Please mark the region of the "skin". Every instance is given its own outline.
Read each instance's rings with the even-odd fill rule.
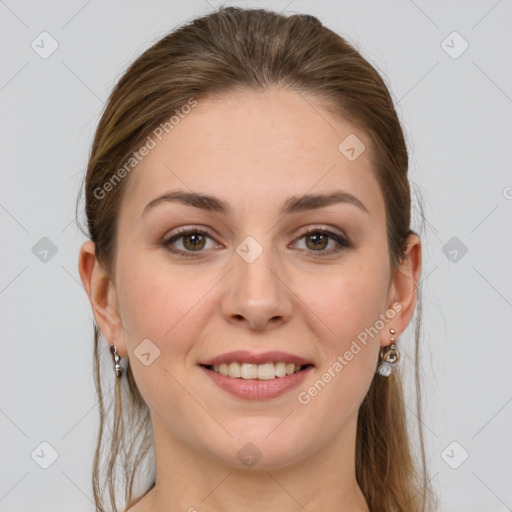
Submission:
[[[420,239],[415,235],[409,236],[405,262],[392,275],[387,248],[384,199],[370,165],[368,137],[344,120],[325,111],[313,97],[289,91],[272,89],[264,92],[240,92],[202,100],[143,160],[130,175],[120,211],[115,273],[110,277],[94,256],[94,244],[89,240],[80,248],[79,271],[100,328],[108,344],[115,342],[122,358],[128,357],[139,389],[150,410],[156,455],[157,485],[130,512],[189,510],[214,511],[251,511],[290,512],[301,509],[356,512],[369,510],[355,477],[355,442],[358,410],[375,374],[379,348],[390,344],[390,327],[402,334],[412,318],[421,263]],[[253,402],[235,397],[215,386],[197,363],[238,348],[253,351],[281,350],[302,356],[316,365],[304,384],[277,398]],[[307,404],[298,403],[297,394],[309,388],[347,350],[360,333],[373,324],[397,302],[402,308],[324,388]],[[368,213],[347,202],[280,217],[278,210],[288,197],[343,189],[363,201]],[[162,203],[143,216],[144,207],[158,195],[176,189],[205,193],[221,198],[230,205],[233,214],[226,216],[179,203]],[[192,258],[173,254],[158,242],[173,235],[178,227],[200,227],[210,235],[195,253],[192,240],[180,238],[172,246],[196,254]],[[353,244],[325,257],[320,256],[339,245],[330,237],[327,242],[303,235],[305,227],[335,230]],[[349,161],[337,147],[350,134],[355,134],[368,148],[354,161]],[[249,235],[264,249],[261,255],[250,264],[238,255],[235,248]],[[148,367],[141,363],[133,352],[148,337],[161,353]],[[244,466],[236,454],[249,441],[263,454],[253,467]]]

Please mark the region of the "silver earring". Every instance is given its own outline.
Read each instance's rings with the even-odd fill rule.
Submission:
[[[392,336],[390,340],[391,341],[390,345],[382,348],[380,352],[380,363],[378,369],[379,374],[385,377],[389,377],[394,369],[396,364],[400,358],[400,354],[395,344],[395,338]],[[397,331],[394,329],[390,329],[391,335],[394,335]]]
[[[110,349],[110,351],[112,355],[114,363],[114,367],[116,375],[118,378],[122,377],[123,373],[123,369],[120,363],[121,358],[117,352],[117,348],[115,344],[111,344]]]

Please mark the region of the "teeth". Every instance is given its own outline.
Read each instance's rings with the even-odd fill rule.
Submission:
[[[229,371],[228,375],[232,377],[239,378],[242,376],[241,370],[241,366],[240,364],[236,362],[232,362],[229,366]]]
[[[296,373],[301,370],[302,366],[283,362],[259,364],[231,362],[212,366],[213,371],[233,378],[253,379],[266,380],[271,380],[277,377],[282,377]]]
[[[277,377],[283,377],[287,375],[286,366],[286,364],[282,362],[281,362],[274,364],[275,368],[275,373]]]

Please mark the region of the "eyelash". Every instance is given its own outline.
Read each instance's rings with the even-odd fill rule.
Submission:
[[[307,252],[314,253],[322,253],[324,254],[312,256],[321,258],[335,254],[352,247],[352,245],[347,239],[336,233],[327,229],[322,229],[318,227],[313,227],[305,231],[297,240],[300,240],[306,236],[313,234],[318,234],[327,235],[332,239],[338,243],[338,247],[326,251],[324,250],[315,251],[306,249]],[[197,257],[202,251],[184,251],[172,248],[171,244],[189,234],[197,234],[211,238],[212,238],[208,233],[200,229],[192,228],[179,228],[175,234],[168,238],[162,241],[161,245],[172,253],[175,254],[187,257]]]

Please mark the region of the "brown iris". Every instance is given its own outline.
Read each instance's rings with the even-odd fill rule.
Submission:
[[[306,241],[306,245],[311,249],[310,244],[309,246],[308,240],[312,239],[316,239],[316,240],[313,244],[312,250],[320,249],[324,249],[326,247],[327,241],[329,237],[325,234],[319,233],[315,233],[317,234],[307,234],[305,237]],[[318,244],[322,244],[322,246],[318,248]]]

